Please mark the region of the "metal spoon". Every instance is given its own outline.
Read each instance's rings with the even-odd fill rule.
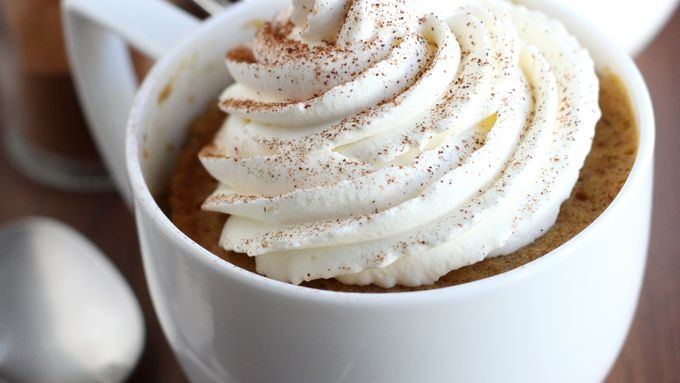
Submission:
[[[110,261],[92,244],[75,230],[54,220],[45,218],[27,218],[0,230],[0,379],[11,383],[34,382],[119,382],[126,378],[137,362],[143,346],[144,334],[143,318],[138,303],[126,282]]]
[[[239,0],[195,0],[193,1],[209,14],[213,15],[223,10],[228,6],[233,3]]]

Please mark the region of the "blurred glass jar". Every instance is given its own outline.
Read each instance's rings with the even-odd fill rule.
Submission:
[[[3,144],[8,155],[18,169],[34,180],[58,188],[77,191],[93,191],[109,189],[111,184],[91,139],[80,109],[69,71],[62,35],[59,0],[0,0],[0,115],[3,127]]]

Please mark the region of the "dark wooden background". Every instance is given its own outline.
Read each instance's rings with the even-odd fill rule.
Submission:
[[[676,13],[661,35],[636,59],[651,89],[657,120],[657,142],[653,224],[648,266],[639,306],[633,326],[624,348],[609,377],[608,382],[680,382],[680,128],[680,17],[680,11]],[[147,332],[146,347],[138,366],[130,378],[130,382],[186,382],[163,336],[154,313],[143,275],[133,218],[130,212],[116,194],[78,194],[59,191],[33,183],[15,170],[4,151],[0,151],[0,225],[28,215],[50,216],[64,221],[82,232],[106,253],[121,270],[136,293],[144,312]],[[0,133],[11,127],[0,125]]]

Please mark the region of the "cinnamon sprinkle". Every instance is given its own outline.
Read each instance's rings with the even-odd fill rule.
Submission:
[[[251,48],[246,46],[240,46],[235,48],[234,48],[227,52],[225,56],[226,59],[232,61],[242,63],[255,63],[256,59]]]

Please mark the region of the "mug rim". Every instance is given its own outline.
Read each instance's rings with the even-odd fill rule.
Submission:
[[[152,194],[144,178],[141,165],[139,132],[147,104],[169,76],[171,66],[183,57],[201,35],[213,28],[266,0],[251,0],[238,3],[202,23],[154,64],[135,97],[126,129],[126,164],[136,210],[143,209],[165,235],[184,251],[207,267],[215,268],[226,277],[237,280],[251,288],[266,290],[270,293],[326,302],[333,300],[351,301],[360,304],[387,304],[408,299],[421,301],[425,298],[448,298],[487,290],[520,280],[550,267],[555,267],[590,238],[620,210],[625,208],[627,203],[643,185],[648,172],[652,172],[655,132],[655,125],[651,97],[642,75],[630,56],[616,43],[610,39],[595,26],[563,5],[549,0],[526,0],[528,8],[535,8],[539,2],[541,11],[548,9],[550,14],[560,14],[559,21],[569,18],[577,21],[582,29],[592,31],[587,41],[578,40],[588,49],[593,45],[609,47],[606,53],[608,61],[617,65],[615,73],[624,84],[635,118],[638,134],[638,146],[634,163],[621,189],[603,212],[591,223],[563,244],[536,259],[510,270],[488,277],[452,286],[413,291],[393,292],[347,292],[317,289],[279,281],[239,267],[223,259],[201,246],[177,228],[171,220],[161,209]]]

